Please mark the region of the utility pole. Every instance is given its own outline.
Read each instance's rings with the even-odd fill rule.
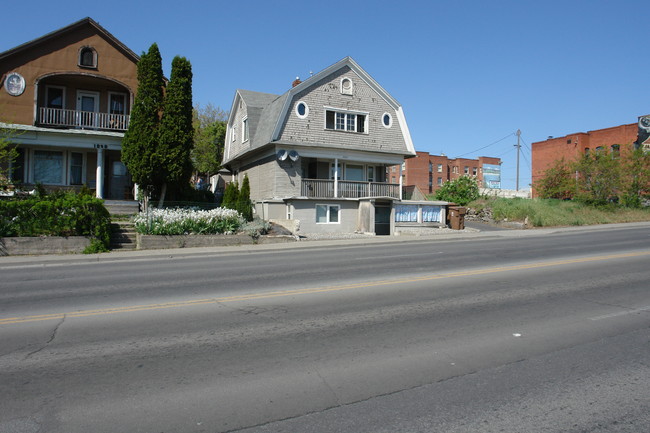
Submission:
[[[516,170],[516,191],[519,191],[519,163],[520,149],[521,147],[520,142],[520,138],[521,132],[519,128],[516,133],[517,137],[517,145],[514,146],[517,147]]]

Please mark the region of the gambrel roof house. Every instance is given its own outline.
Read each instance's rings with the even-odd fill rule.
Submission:
[[[403,164],[404,158],[415,156],[415,150],[401,105],[349,56],[302,82],[295,80],[293,88],[280,95],[241,90],[236,91],[228,122],[223,164],[229,169],[240,186],[245,174],[250,178],[251,194],[257,215],[267,220],[282,221],[294,229],[299,226],[298,233],[353,232],[388,234],[393,233],[396,205],[402,198],[401,181],[392,183],[387,180],[386,167]]]
[[[100,198],[119,199],[132,198],[132,187],[125,168],[121,161],[121,142],[129,121],[129,116],[137,86],[137,64],[139,57],[91,18],[86,18],[0,54],[0,127],[11,132],[11,141],[17,144],[19,155],[12,167],[11,180],[16,184],[28,189],[39,183],[49,188],[75,189],[87,184]]]

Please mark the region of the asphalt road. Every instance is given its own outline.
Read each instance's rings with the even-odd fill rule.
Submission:
[[[0,432],[438,432],[643,432],[650,429],[650,224],[636,224],[573,230],[502,232],[445,238],[358,242],[316,242],[290,246],[219,249],[48,258],[0,259]]]

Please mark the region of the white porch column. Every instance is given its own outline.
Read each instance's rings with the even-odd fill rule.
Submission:
[[[338,185],[339,169],[338,158],[335,158],[334,171],[334,197],[338,199]]]
[[[399,167],[399,196],[400,202],[403,198],[402,196],[403,192],[403,177],[402,170],[403,164],[400,164]]]
[[[96,179],[96,198],[103,198],[103,190],[104,184],[103,180],[104,176],[104,149],[98,147],[97,152],[97,156]]]

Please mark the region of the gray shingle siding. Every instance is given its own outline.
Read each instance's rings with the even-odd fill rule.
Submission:
[[[280,141],[287,143],[306,143],[314,145],[335,146],[356,150],[406,153],[408,152],[396,111],[352,70],[346,66],[335,73],[323,79],[294,96],[281,130]],[[325,107],[368,113],[368,133],[325,130]],[[343,77],[351,78],[353,85],[353,95],[341,94],[340,83]],[[302,119],[297,116],[295,110],[296,104],[301,101],[307,104],[309,111],[307,118]],[[385,128],[382,124],[383,113],[389,113],[393,120],[391,128]]]

